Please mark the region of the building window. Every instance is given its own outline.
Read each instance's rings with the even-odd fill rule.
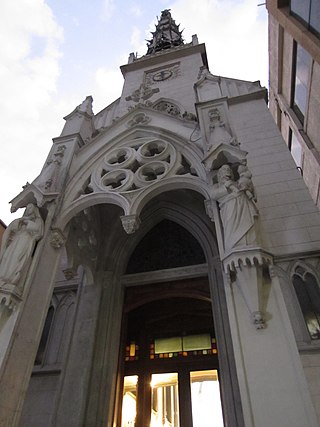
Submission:
[[[320,288],[316,278],[314,275],[301,266],[297,266],[292,277],[293,284],[303,316],[305,320],[308,331],[312,340],[316,340],[320,339]]]
[[[308,52],[295,42],[294,41],[293,58],[293,67],[292,90],[292,102],[291,100],[292,108],[303,125],[306,112],[307,108],[308,88],[309,72],[311,64],[311,57]]]
[[[297,166],[301,173],[302,175],[302,148],[295,134],[293,133],[291,128],[289,128],[289,136],[288,147],[295,162]]]
[[[54,313],[54,307],[51,305],[49,308],[45,322],[37,353],[35,360],[35,365],[42,365],[44,361],[44,357],[47,344],[48,343],[49,335],[52,324]]]
[[[290,5],[290,13],[299,20],[311,31],[319,37],[320,37],[320,0],[291,0]]]
[[[220,375],[217,348],[210,301],[190,298],[175,297],[152,301],[130,311],[124,323],[127,346],[125,345],[122,393],[122,405],[119,409],[119,418],[117,426],[126,427],[142,426],[161,427],[201,427],[209,422],[216,427],[224,427],[219,381]]]

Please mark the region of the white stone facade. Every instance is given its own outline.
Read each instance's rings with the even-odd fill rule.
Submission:
[[[31,203],[39,207],[44,223],[43,234],[29,260],[28,273],[21,286],[20,298],[12,314],[1,304],[0,333],[1,347],[0,384],[5,393],[0,393],[0,426],[103,426],[120,425],[118,415],[121,401],[122,359],[121,327],[128,289],[156,289],[176,281],[205,280],[210,291],[219,357],[219,367],[225,424],[235,427],[318,427],[319,390],[314,378],[319,376],[319,340],[310,339],[291,280],[298,263],[312,266],[315,273],[319,263],[320,233],[320,217],[266,105],[266,91],[260,84],[214,76],[208,70],[205,47],[193,37],[193,42],[136,59],[121,68],[125,79],[122,97],[96,115],[91,110],[91,96],[65,118],[66,124],[60,136],[54,139],[53,147],[39,177],[12,201],[13,210]],[[126,275],[127,264],[140,241],[163,219],[173,221],[187,230],[200,244],[206,261],[200,264]],[[43,349],[40,341],[44,324],[49,327]],[[13,294],[0,287],[0,301]],[[48,309],[53,313],[52,321],[46,320]]]

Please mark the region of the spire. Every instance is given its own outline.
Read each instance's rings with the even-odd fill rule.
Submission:
[[[174,20],[171,16],[170,9],[166,9],[161,12],[161,16],[157,23],[155,32],[152,32],[153,39],[148,41],[148,49],[147,54],[150,54],[184,44],[182,37],[182,31],[179,30],[179,25],[176,25]]]

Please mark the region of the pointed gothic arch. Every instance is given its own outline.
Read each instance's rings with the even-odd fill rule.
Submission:
[[[296,298],[305,323],[305,327],[312,341],[313,340],[320,340],[320,295],[319,274],[313,266],[301,260],[299,260],[291,264],[290,273],[290,277],[295,293]]]

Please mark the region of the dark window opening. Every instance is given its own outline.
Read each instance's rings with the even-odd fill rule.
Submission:
[[[52,323],[53,319],[54,311],[54,307],[52,306],[51,305],[48,311],[41,337],[40,342],[35,360],[35,365],[39,365],[43,364],[45,351],[46,349],[47,344]]]
[[[310,273],[305,271],[298,267],[295,271],[292,279],[295,290],[300,306],[302,312],[305,320],[308,331],[312,340],[320,339],[320,289],[315,276]]]
[[[202,264],[206,262],[202,248],[198,242],[186,229],[174,222],[167,220],[163,220],[147,233],[134,250],[127,267],[126,273],[128,274],[159,270],[184,266]]]

